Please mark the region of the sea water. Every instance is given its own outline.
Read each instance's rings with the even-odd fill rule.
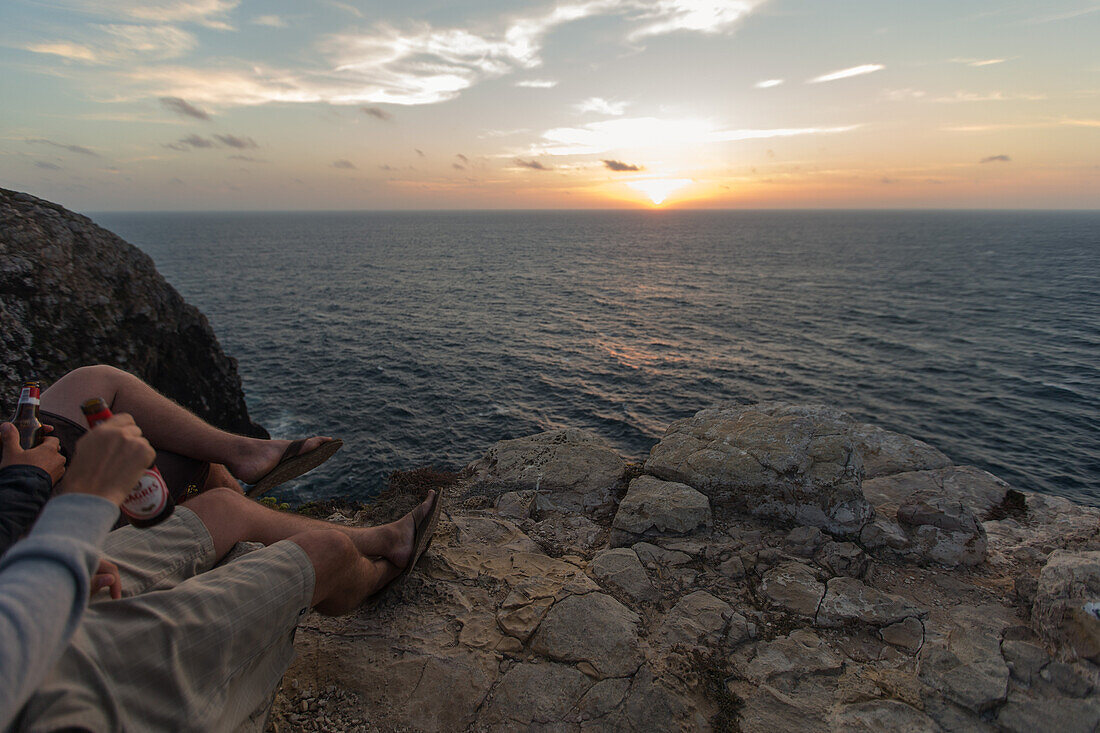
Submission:
[[[390,471],[422,466],[459,467],[480,456],[494,441],[566,426],[590,429],[631,459],[641,460],[669,423],[716,404],[779,400],[836,405],[858,418],[929,441],[957,463],[977,465],[1020,487],[1100,505],[1100,214],[1080,212],[631,212],[234,213],[92,214],[94,219],[150,254],[165,278],[208,317],[226,352],[237,358],[251,415],[276,436],[339,435],[347,446],[324,467],[276,492],[285,499],[366,498],[383,487]]]

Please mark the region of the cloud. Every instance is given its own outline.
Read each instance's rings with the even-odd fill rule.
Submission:
[[[1046,95],[1021,93],[1015,94],[998,91],[979,93],[960,91],[956,91],[954,95],[936,98],[932,101],[943,103],[1000,101],[1038,101],[1046,99]]]
[[[100,65],[111,64],[123,64],[137,60],[166,60],[182,56],[197,46],[197,40],[193,34],[168,25],[156,26],[120,24],[94,24],[89,27],[91,37],[80,40],[60,40],[24,45],[23,49],[36,53],[59,56],[68,60]]]
[[[232,28],[224,19],[239,5],[240,0],[111,0],[107,2],[100,0],[53,0],[52,6],[77,13],[107,17],[133,22],[168,23],[194,23],[211,28],[224,30]]]
[[[552,169],[536,160],[532,160],[528,161],[517,158],[513,161],[518,166],[540,171],[547,171]]]
[[[630,34],[630,39],[635,40],[680,31],[691,31],[713,34],[728,32],[757,7],[762,4],[763,0],[652,0],[647,3],[641,3],[644,9],[641,17],[649,22]]]
[[[142,68],[126,72],[131,80],[161,96],[173,96],[216,105],[247,105],[274,102],[324,102],[337,105],[376,104],[422,105],[449,101],[479,82],[539,67],[544,39],[561,26],[598,15],[614,16],[634,28],[626,37],[635,40],[680,30],[712,34],[730,31],[745,15],[761,4],[760,0],[576,0],[567,3],[462,28],[437,27],[428,23],[378,24],[364,31],[334,33],[321,39],[317,48],[327,67],[304,71],[270,69],[254,63],[234,69]]]
[[[766,88],[772,88],[780,85],[784,83],[784,79],[770,79],[766,80],[763,80],[754,84],[755,88],[765,89]]]
[[[183,99],[178,97],[163,97],[159,100],[164,107],[178,114],[202,120],[209,120],[210,116],[207,112],[189,103]]]
[[[422,158],[426,157],[424,152],[420,149],[418,148],[414,148],[415,153],[420,157]]]
[[[97,153],[86,147],[78,145],[59,143],[48,139],[38,138],[26,139],[26,142],[32,144],[44,144],[78,154],[94,157],[100,157]]]
[[[1010,156],[1004,154],[1000,154],[983,158],[979,162],[983,164],[987,163],[998,162],[1010,162],[1011,160]]]
[[[360,107],[362,112],[367,115],[383,121],[388,121],[392,120],[392,114],[378,107]]]
[[[634,172],[642,170],[642,166],[631,164],[616,160],[604,159],[606,160],[601,160],[607,169],[618,172]]]
[[[879,71],[886,67],[881,64],[865,64],[840,70],[822,75],[809,80],[808,83],[819,83],[833,81],[867,74]]]
[[[254,18],[250,21],[252,24],[257,25],[275,28],[282,28],[287,27],[287,23],[284,19],[277,15],[262,15]]]
[[[469,161],[468,157],[465,155],[460,153],[455,156],[465,163],[468,163]]]
[[[928,95],[925,91],[911,88],[906,88],[902,89],[894,89],[883,91],[883,97],[889,101],[906,101],[922,99]]]
[[[258,148],[259,146],[251,137],[240,137],[232,135],[221,135],[217,134],[213,136],[225,146],[240,149]]]
[[[585,113],[594,113],[617,116],[622,115],[629,103],[627,102],[612,102],[600,97],[591,97],[575,105],[576,112]]]
[[[333,162],[331,166],[338,169],[356,170],[356,166],[350,161],[346,159],[341,159]]]
[[[213,148],[215,144],[214,141],[200,136],[196,134],[192,134],[188,136],[180,139],[177,142],[165,144],[165,147],[175,150],[185,152],[194,149],[204,149]]]
[[[52,170],[57,171],[62,170],[62,167],[58,165],[51,162],[43,161],[36,161],[35,164],[37,167],[48,170]]]
[[[758,129],[718,129],[710,121],[695,119],[665,119],[646,117],[606,120],[575,127],[553,128],[542,133],[543,144],[534,146],[530,153],[556,155],[600,154],[608,151],[648,149],[658,146],[688,146],[744,140],[846,132],[856,129],[859,125],[827,127]]]
[[[520,80],[515,83],[516,87],[526,88],[545,89],[556,87],[559,82],[554,80],[530,79],[528,80]]]
[[[250,156],[236,154],[238,155],[231,155],[226,157],[231,160],[236,160],[244,162],[257,163],[264,163],[268,162],[268,161]]]
[[[975,67],[979,67],[1003,63],[1009,59],[1001,58],[979,59],[969,58],[953,58],[949,60],[954,63],[964,64]]]
[[[461,171],[466,170],[466,168],[464,165],[457,163],[452,163],[452,167],[453,169]]]

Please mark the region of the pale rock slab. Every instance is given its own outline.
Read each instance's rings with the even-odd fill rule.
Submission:
[[[863,457],[865,477],[869,479],[905,472],[937,469],[950,466],[952,462],[942,452],[928,444],[906,435],[893,432],[871,424],[857,423],[852,427],[852,435]]]
[[[672,423],[659,443],[652,448],[644,470],[666,480],[685,483],[711,497],[729,498],[744,511],[767,517],[820,528],[837,535],[855,535],[874,513],[859,488],[863,474],[862,458],[852,434],[853,420],[843,412],[822,406],[802,406],[779,403],[764,403],[756,405],[733,405],[699,411],[694,417]]]
[[[996,720],[1001,729],[1013,733],[1036,733],[1040,731],[1050,731],[1060,733],[1094,733],[1100,726],[1100,701],[1093,699],[1086,700],[1068,699],[1052,700],[1048,698],[1032,697],[1020,690],[1009,694],[1007,702],[997,712]]]
[[[902,702],[895,700],[872,700],[865,702],[845,706],[839,709],[832,720],[830,730],[836,733],[941,733],[941,727],[926,714]]]
[[[936,485],[940,479],[929,475],[937,472],[920,472],[896,475],[865,482],[865,492],[872,501],[876,497],[883,499],[876,507],[876,518],[861,531],[860,542],[878,556],[895,561],[922,564],[937,564],[949,567],[978,565],[985,561],[987,553],[986,532],[978,517],[964,499],[945,495],[942,488],[925,488]]]
[[[581,596],[570,596],[554,605],[543,620],[531,642],[531,648],[536,652],[557,661],[575,663],[584,662],[594,671],[597,678],[616,677],[633,674],[644,660],[638,645],[640,619],[637,614],[608,595],[601,593],[589,593]]]
[[[749,636],[749,625],[745,617],[738,613],[727,603],[704,591],[697,591],[682,598],[669,612],[653,638],[653,645],[667,649],[678,645],[687,650],[703,647],[713,647],[725,642],[736,643]]]
[[[921,618],[927,616],[927,611],[920,609],[904,598],[880,591],[853,578],[840,577],[829,580],[815,620],[815,626],[834,628],[856,623],[866,624],[877,627],[889,626],[910,617]]]
[[[613,528],[639,535],[650,533],[686,533],[709,524],[711,517],[710,503],[706,496],[685,484],[660,480],[651,476],[640,476],[631,482],[627,493],[620,503],[613,524]]]
[[[772,606],[780,607],[793,614],[813,618],[826,591],[825,584],[819,582],[811,569],[800,563],[792,562],[780,565],[766,572],[761,581],[760,590]]]
[[[762,642],[734,657],[734,662],[741,673],[751,680],[767,680],[780,675],[839,674],[843,667],[844,658],[834,652],[810,629],[798,629],[785,636],[770,642]]]
[[[879,632],[880,638],[887,643],[908,652],[913,653],[919,651],[924,642],[924,626],[918,618],[912,616],[898,622],[884,627]]]
[[[614,489],[626,469],[625,461],[601,439],[588,431],[572,428],[565,428],[516,439],[501,441],[492,446],[481,459],[467,467],[479,481],[503,485],[519,490],[543,490],[549,493],[555,506],[566,511],[597,511],[609,507],[612,503]]]
[[[592,682],[586,675],[569,666],[550,663],[533,664],[523,663],[514,666],[505,673],[496,687],[484,717],[486,723],[506,722],[521,726],[528,726],[534,723],[564,722],[578,702],[591,686]]]
[[[638,602],[653,602],[657,600],[658,594],[634,550],[627,548],[616,548],[599,552],[589,565],[589,571],[593,578],[603,586],[616,589]]]
[[[833,575],[841,575],[856,578],[862,578],[866,572],[869,562],[867,555],[859,546],[851,542],[827,542],[819,549],[815,561]]]
[[[1037,632],[1046,640],[1057,647],[1064,659],[1086,659],[1100,664],[1100,551],[1077,552],[1058,550],[1051,554],[1041,572],[1032,609],[1032,620]]]

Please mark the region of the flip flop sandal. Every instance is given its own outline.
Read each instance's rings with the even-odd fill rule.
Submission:
[[[400,588],[405,582],[419,560],[427,551],[431,544],[442,508],[443,501],[441,491],[437,490],[435,500],[429,514],[415,526],[414,535],[414,551],[409,563],[402,569],[401,573],[380,589],[374,593],[363,603],[363,607],[369,610],[377,606],[386,595]]]
[[[258,480],[245,494],[250,497],[258,497],[275,487],[304,474],[325,462],[342,447],[343,441],[339,439],[324,442],[312,450],[300,453],[305,440],[299,439],[290,443],[274,468]]]

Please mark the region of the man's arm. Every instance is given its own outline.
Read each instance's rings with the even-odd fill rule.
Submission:
[[[47,438],[38,447],[28,450],[21,450],[18,440],[18,432],[12,424],[3,422],[0,426],[0,445],[3,451],[0,461],[0,555],[4,552],[31,527],[49,498],[52,485],[65,473],[64,460],[60,453],[57,438]]]
[[[118,507],[156,454],[128,415],[117,415],[89,432],[79,440],[61,496],[48,503],[29,536],[13,545],[0,559],[0,731],[6,729],[63,652],[82,615],[89,593],[89,578],[99,559],[99,546],[117,517]]]

